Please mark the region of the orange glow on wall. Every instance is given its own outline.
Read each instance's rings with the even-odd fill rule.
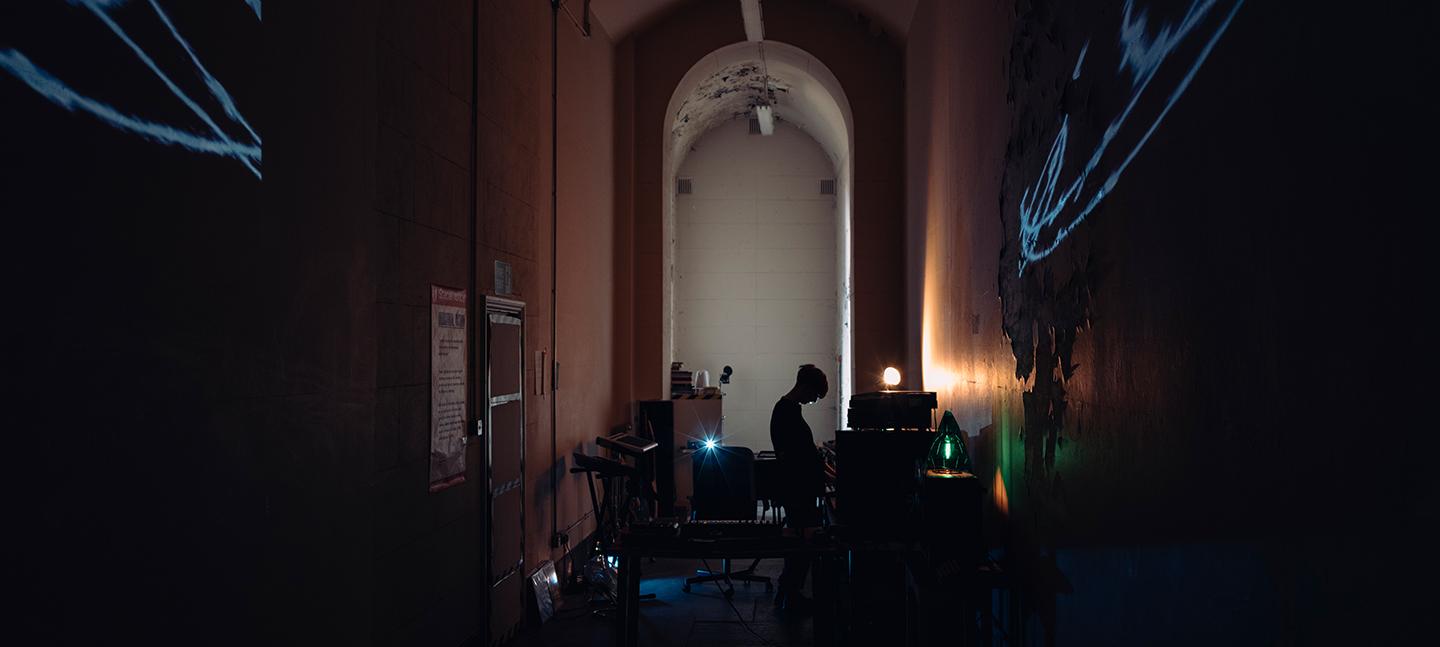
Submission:
[[[1008,517],[1009,508],[1008,503],[1008,495],[1005,488],[1004,480],[1000,469],[996,469],[991,489],[995,506],[1002,516]]]
[[[956,384],[958,380],[955,374],[927,359],[924,368],[924,389],[928,391],[934,391],[938,393],[948,393]]]

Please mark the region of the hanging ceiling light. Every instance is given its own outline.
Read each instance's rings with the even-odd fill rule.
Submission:
[[[761,134],[765,136],[773,135],[775,116],[772,103],[771,80],[768,73],[768,65],[765,54],[765,46],[763,42],[757,42],[757,52],[759,56],[763,83],[760,91],[761,97],[754,105],[754,110]],[[755,10],[758,17],[758,0],[755,0],[756,6]]]
[[[773,107],[769,105],[755,105],[754,111],[762,135],[767,136],[772,135],[774,131],[774,116]]]

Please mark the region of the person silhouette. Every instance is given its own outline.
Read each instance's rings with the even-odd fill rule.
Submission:
[[[785,525],[798,531],[820,525],[820,517],[816,499],[823,494],[825,478],[823,462],[815,445],[812,432],[802,415],[801,406],[818,401],[828,393],[828,382],[824,372],[813,365],[807,363],[798,369],[795,385],[774,406],[770,426],[772,444],[777,454],[776,500],[785,511]],[[774,601],[775,607],[784,611],[808,613],[814,605],[801,592],[810,569],[810,557],[786,557]]]

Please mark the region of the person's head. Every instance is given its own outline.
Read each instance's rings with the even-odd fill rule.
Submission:
[[[828,392],[828,381],[823,371],[811,364],[801,365],[797,373],[796,383],[791,392],[797,401],[803,404],[809,404],[825,397]]]

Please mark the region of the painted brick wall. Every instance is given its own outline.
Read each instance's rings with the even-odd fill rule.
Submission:
[[[559,555],[546,544],[552,531],[564,532],[576,543],[594,529],[592,506],[583,474],[569,474],[573,452],[596,454],[595,436],[609,434],[613,427],[630,421],[628,382],[610,379],[620,358],[616,338],[630,331],[620,329],[616,274],[616,242],[614,140],[619,115],[614,108],[614,46],[599,21],[592,18],[592,36],[586,40],[562,13],[559,34],[559,129],[558,262],[560,267],[557,356],[560,362],[555,459],[546,469],[555,469],[557,507],[553,521],[547,512],[531,541],[538,554],[549,559]],[[547,444],[542,455],[548,456],[551,449]]]
[[[375,289],[378,363],[373,433],[374,468],[369,480],[370,521],[374,554],[372,634],[375,644],[457,644],[484,631],[482,572],[484,474],[479,443],[468,445],[466,483],[434,494],[428,493],[430,441],[430,284],[469,288],[470,249],[483,218],[472,212],[472,91],[474,87],[472,1],[446,0],[442,2],[381,2],[376,34],[375,259]],[[482,13],[482,23],[493,19]]]
[[[831,394],[803,411],[818,441],[832,438],[837,419],[838,379],[836,221],[835,196],[819,194],[821,179],[834,179],[833,167],[819,144],[798,128],[779,122],[773,136],[750,135],[746,120],[728,122],[703,135],[683,162],[678,177],[691,179],[693,194],[676,196],[676,357],[690,370],[708,369],[712,385],[718,385],[722,368],[728,364],[736,370],[733,383],[724,387],[725,442],[758,450],[770,448],[769,417],[776,400],[793,386],[796,367],[809,362],[822,368],[832,380]]]
[[[494,295],[494,262],[508,262],[514,271],[511,298],[526,302],[525,572],[561,554],[549,545],[552,532],[569,530],[577,541],[590,531],[584,482],[567,472],[570,451],[593,451],[593,438],[626,418],[609,390],[583,388],[586,381],[611,370],[611,243],[611,45],[600,26],[585,40],[563,15],[560,20],[560,255],[560,354],[551,348],[550,9],[547,2],[480,1],[479,68],[471,71],[471,1],[383,3],[378,32],[379,54],[377,192],[380,365],[376,428],[377,465],[373,478],[376,594],[375,634],[378,642],[448,644],[483,631],[482,551],[483,443],[470,444],[466,484],[435,494],[425,492],[429,444],[428,285],[467,286],[471,246],[476,254],[476,286],[480,293]],[[561,362],[560,425],[552,448],[550,367],[537,371],[537,352]],[[471,82],[478,83],[478,131],[471,131]],[[473,171],[468,158],[471,132],[478,138],[478,159]],[[477,211],[469,212],[471,173],[477,186]]]

